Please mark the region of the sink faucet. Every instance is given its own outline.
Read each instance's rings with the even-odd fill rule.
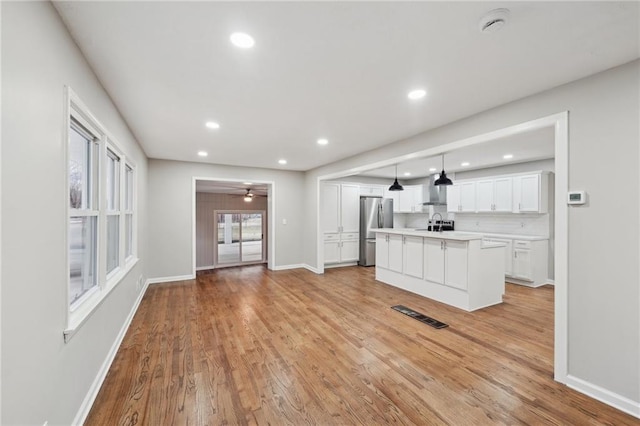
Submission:
[[[431,218],[432,227],[432,231],[436,230],[435,229],[436,222],[435,219],[436,215],[439,216],[440,220],[439,228],[439,232],[442,232],[442,224],[443,218],[441,214],[437,212],[433,214]]]

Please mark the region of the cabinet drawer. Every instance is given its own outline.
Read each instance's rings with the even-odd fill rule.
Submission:
[[[324,236],[324,241],[328,241],[337,240],[339,239],[339,234],[337,233],[325,233]]]
[[[527,241],[515,240],[514,243],[514,247],[517,248],[530,249],[531,247],[531,241]]]
[[[342,233],[341,235],[341,239],[344,240],[357,240],[359,237],[359,233]]]

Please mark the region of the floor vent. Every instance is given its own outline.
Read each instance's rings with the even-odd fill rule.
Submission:
[[[397,305],[390,307],[393,309],[404,314],[413,318],[421,322],[431,326],[437,329],[448,327],[448,324],[443,323],[439,321],[424,315],[407,307],[403,305]]]

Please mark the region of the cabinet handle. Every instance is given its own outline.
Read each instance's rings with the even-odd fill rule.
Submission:
[[[514,251],[514,257],[517,258],[517,251]]]
[[[518,203],[518,210],[521,210],[521,203]]]

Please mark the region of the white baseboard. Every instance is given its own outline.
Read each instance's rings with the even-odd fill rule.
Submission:
[[[555,281],[551,279],[547,279],[546,281],[546,285],[547,284],[555,286]]]
[[[307,264],[304,264],[303,267],[308,270],[316,274],[320,274],[322,273],[319,269]]]
[[[75,425],[83,425],[89,413],[114,359],[134,316],[137,311],[150,282],[148,279],[140,292],[132,308],[105,359],[97,375],[79,409],[72,424]]]
[[[585,394],[604,403],[620,410],[635,417],[640,418],[640,402],[634,401],[623,396],[617,394],[601,387],[590,383],[574,376],[567,375],[566,385],[575,390]]]
[[[277,271],[281,270],[285,270],[296,269],[305,268],[305,265],[303,264],[292,264],[290,265],[286,265],[274,266],[272,270]]]
[[[188,274],[190,275],[172,276],[166,277],[150,278],[147,280],[147,284],[154,284],[170,282],[179,281],[190,280],[195,279],[195,275]]]
[[[357,266],[357,262],[349,262],[345,263],[327,264],[323,267],[326,269],[336,268],[353,266]]]

